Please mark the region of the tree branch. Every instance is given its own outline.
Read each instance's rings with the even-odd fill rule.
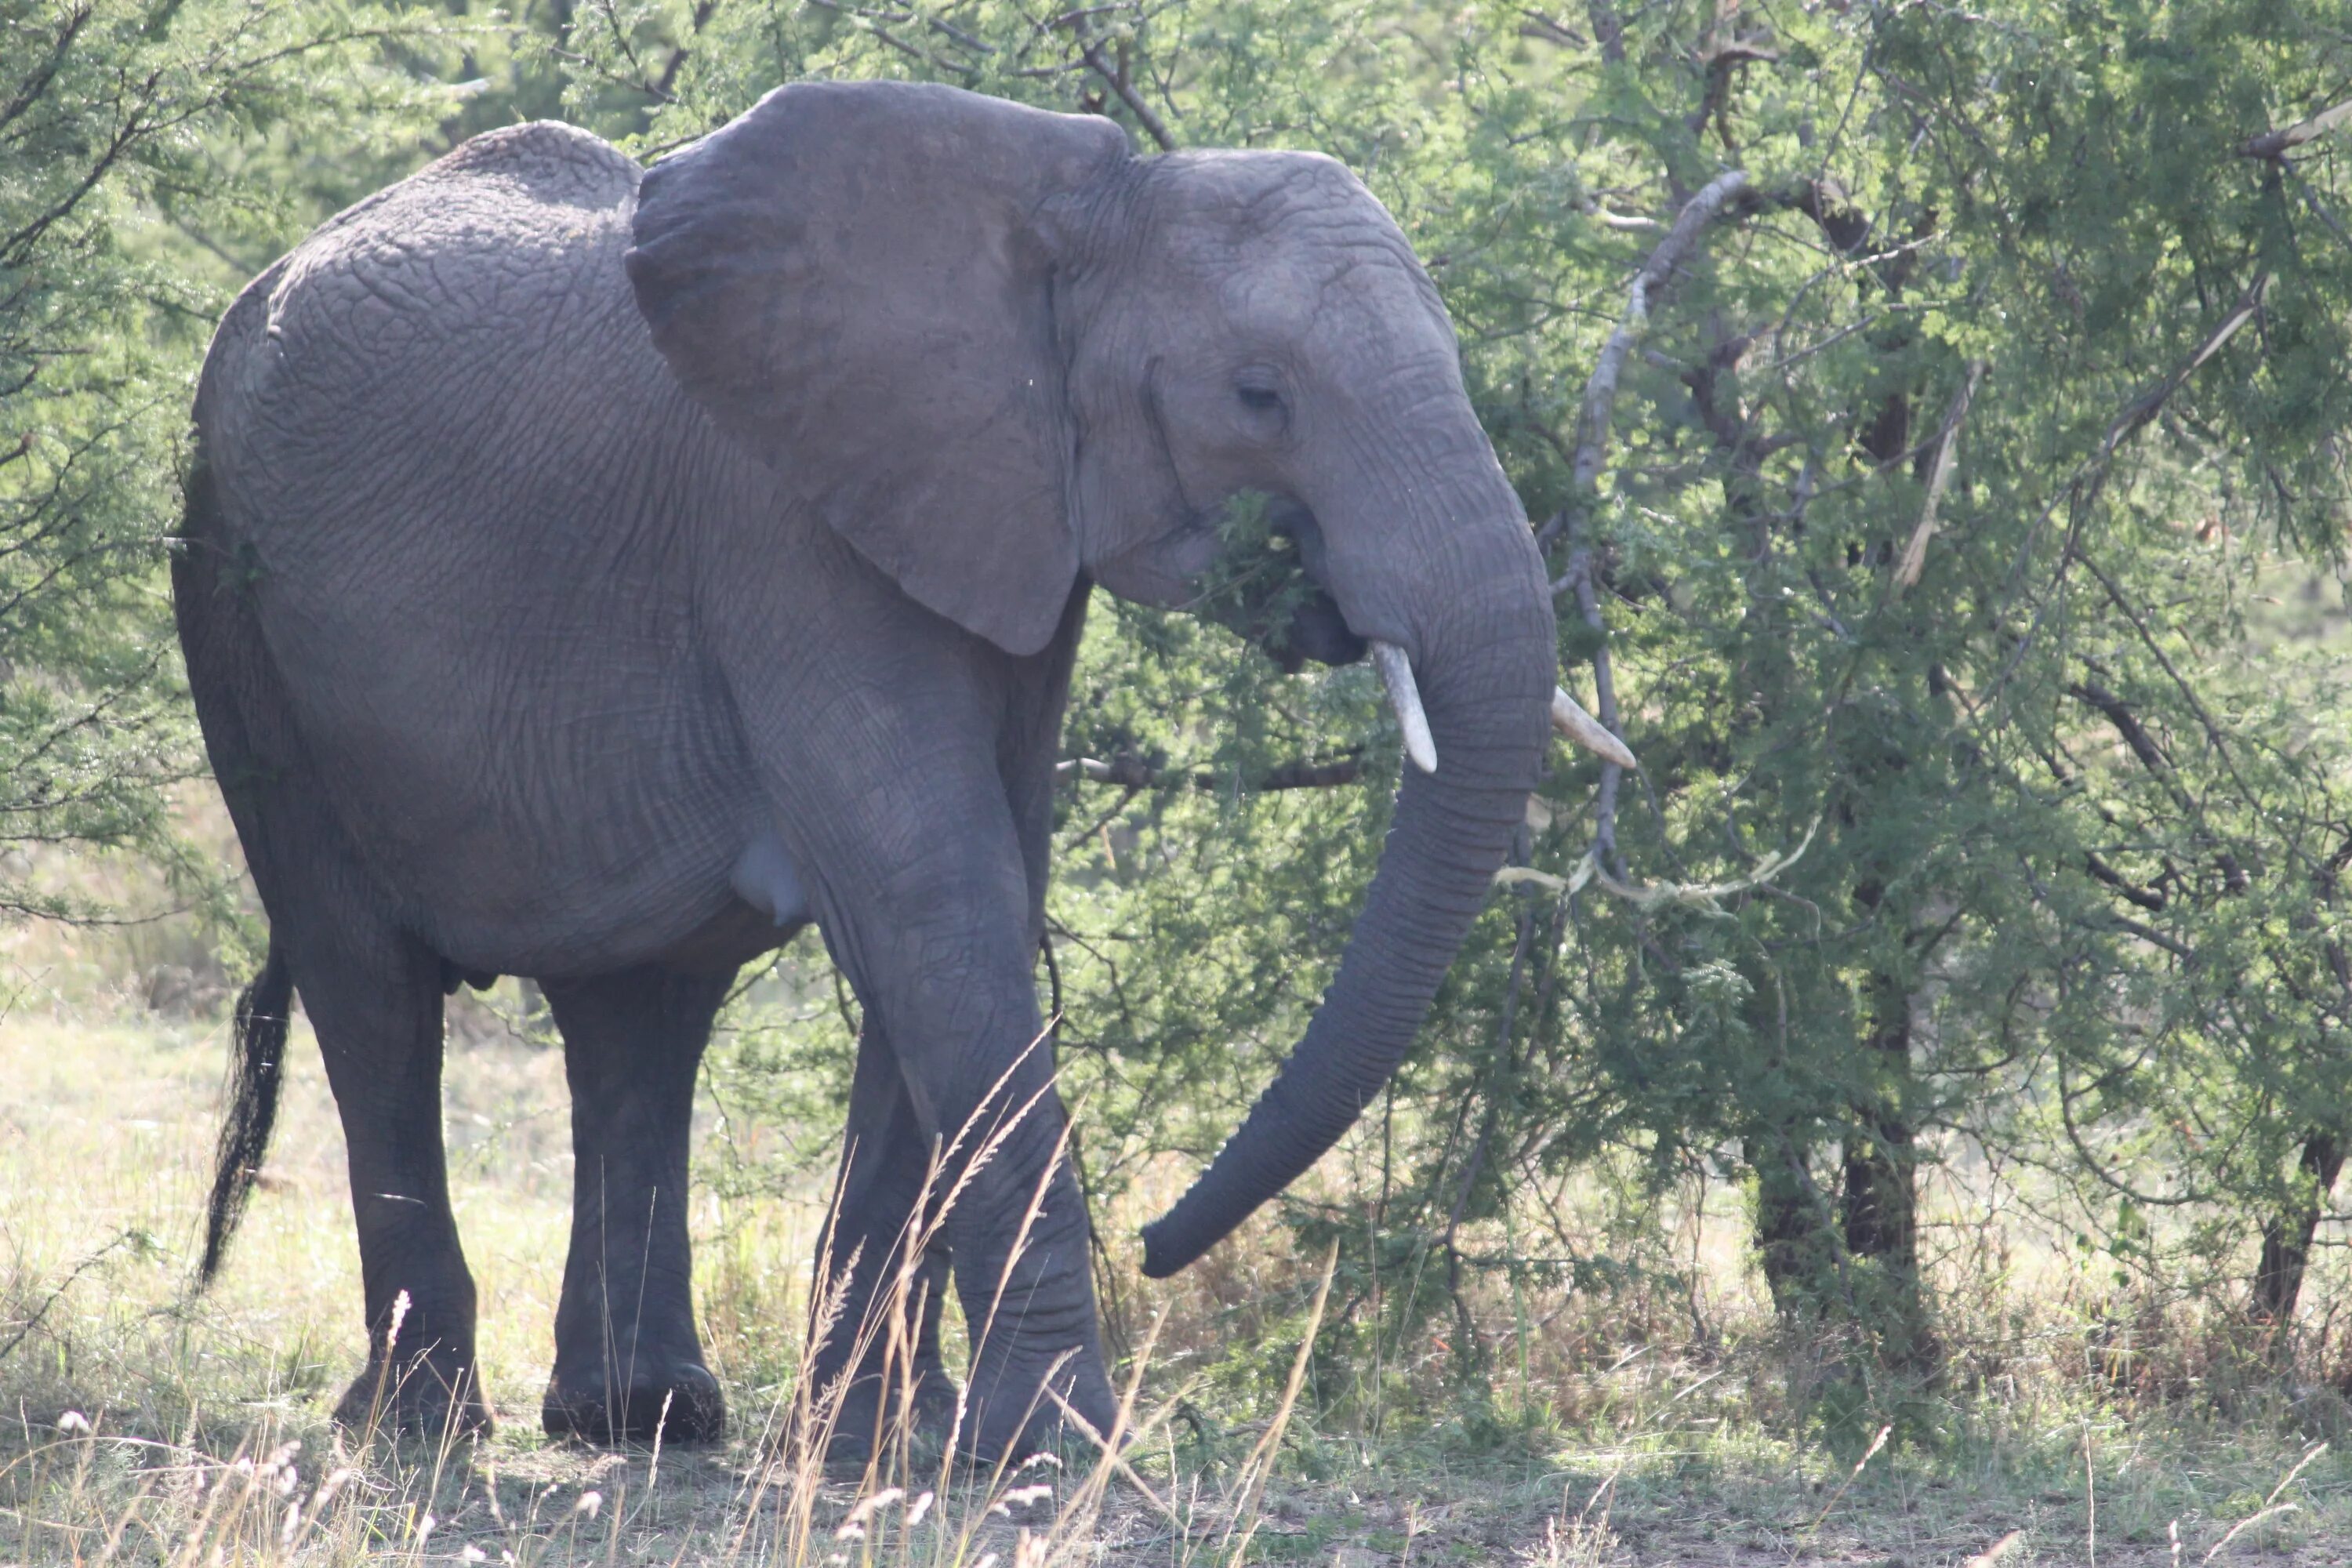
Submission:
[[[1139,122],[1163,152],[1174,151],[1177,143],[1161,119],[1130,83],[1123,71],[1115,70],[1103,60],[1100,42],[1087,41],[1082,43],[1082,54],[1087,63],[1109,87],[1136,117]]]
[[[1936,527],[1937,510],[1952,470],[1958,433],[1968,413],[1985,366],[1981,359],[1971,363],[1962,385],[1945,417],[1921,514],[1897,567],[1893,588],[1896,594],[1916,584],[1923,569],[1926,549]]]
[[[2240,156],[2266,161],[2283,161],[2286,153],[2334,129],[2352,117],[2352,99],[2324,110],[2290,128],[2271,130],[2249,138],[2237,150]]]
[[[1567,574],[1582,618],[1599,637],[1591,659],[1596,692],[1596,717],[1612,734],[1620,733],[1620,711],[1613,681],[1613,668],[1594,580],[1593,553],[1590,545],[1579,544]],[[1617,801],[1622,770],[1617,763],[1603,760],[1597,795],[1593,844],[1594,855],[1622,879],[1625,874],[1614,835]]]
[[[1588,0],[1588,17],[1596,41],[1599,45],[1604,63],[1612,66],[1622,65],[1626,58],[1622,21],[1607,0]]]
[[[1209,794],[1231,789],[1234,782],[1231,774],[1213,770],[1157,768],[1129,753],[1108,761],[1086,757],[1065,759],[1055,765],[1056,782],[1076,779],[1122,786],[1131,790],[1189,788]],[[1292,790],[1340,787],[1359,781],[1363,772],[1360,757],[1351,756],[1329,762],[1292,761],[1274,767],[1255,777],[1241,782],[1244,793],[1270,793]]]
[[[1607,447],[1618,384],[1625,362],[1644,331],[1651,310],[1678,268],[1695,248],[1701,234],[1732,198],[1748,188],[1748,175],[1736,169],[1719,175],[1687,201],[1670,229],[1635,277],[1630,289],[1626,312],[1605,343],[1585,390],[1572,473],[1577,492],[1586,495],[1597,486]]]

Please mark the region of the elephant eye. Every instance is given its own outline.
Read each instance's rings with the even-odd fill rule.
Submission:
[[[1245,407],[1257,412],[1273,412],[1282,409],[1283,401],[1279,393],[1270,386],[1244,383],[1236,388],[1238,398]]]

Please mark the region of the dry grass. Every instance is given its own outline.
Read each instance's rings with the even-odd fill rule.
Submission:
[[[2223,1423],[2214,1401],[2167,1403],[2115,1376],[2114,1337],[2046,1277],[1959,1296],[1945,1329],[1959,1375],[1908,1414],[1914,1439],[1865,1454],[1802,1415],[1836,1357],[1779,1335],[1741,1270],[1737,1194],[1667,1220],[1704,1289],[1640,1284],[1612,1298],[1492,1302],[1497,1374],[1478,1425],[1444,1380],[1442,1347],[1387,1346],[1381,1369],[1307,1364],[1324,1258],[1297,1258],[1267,1226],[1169,1288],[1121,1278],[1133,1337],[1126,1460],[978,1476],[897,1455],[867,1476],[826,1475],[777,1438],[824,1395],[798,1376],[821,1191],[695,1201],[698,1288],[710,1363],[728,1389],[738,1436],[719,1449],[604,1453],[545,1442],[535,1428],[568,1226],[570,1160],[560,1057],[494,1028],[450,1057],[447,1104],[454,1201],[480,1291],[482,1365],[503,1426],[489,1442],[398,1447],[338,1436],[322,1411],[360,1362],[359,1282],[336,1124],[314,1052],[299,1035],[277,1149],[225,1279],[207,1297],[187,1297],[224,1047],[217,1021],[162,1019],[104,963],[19,936],[0,994],[0,1563],[602,1562],[951,1564],[1326,1563],[1358,1568],[1391,1563],[2080,1563],[2333,1562],[2352,1552],[2352,1468],[2311,1443],[2343,1424],[2344,1401],[2326,1386],[2273,1388]],[[2226,1371],[2194,1321],[2141,1323],[2137,1366],[2164,1361],[2174,1382]],[[1139,1215],[1105,1217],[1124,1237]]]

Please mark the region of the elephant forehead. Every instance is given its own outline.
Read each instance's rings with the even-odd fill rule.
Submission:
[[[1358,330],[1354,319],[1368,312],[1377,317],[1410,304],[1419,295],[1418,269],[1410,255],[1369,237],[1352,239],[1341,236],[1313,244],[1294,237],[1243,248],[1231,264],[1214,272],[1219,307],[1231,324],[1243,331],[1294,341],[1307,337],[1337,318],[1349,318],[1349,331]]]
[[[1321,153],[1283,152],[1180,154],[1156,161],[1149,221],[1156,230],[1154,249],[1208,287],[1217,308],[1235,329],[1278,338],[1304,335],[1322,313],[1339,301],[1396,304],[1426,291],[1417,258],[1388,212],[1345,166]]]

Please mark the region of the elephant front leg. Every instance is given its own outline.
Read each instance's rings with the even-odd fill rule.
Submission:
[[[949,1250],[937,1214],[937,1151],[921,1128],[897,1058],[877,1019],[870,1015],[861,1036],[834,1205],[820,1239],[812,1297],[813,1356],[806,1420],[812,1436],[824,1442],[828,1462],[863,1464],[902,1435],[920,1441],[945,1438],[955,1414],[956,1395],[940,1351],[940,1324],[948,1282]]]
[[[651,1439],[658,1430],[669,1442],[715,1439],[724,1432],[724,1404],[718,1384],[706,1366],[694,1322],[687,1210],[691,1111],[696,1076],[715,1016],[731,981],[730,973],[680,973],[647,966],[591,980],[544,983],[544,992],[564,1040],[575,1155],[573,1228],[556,1322],[556,1362],[541,1411],[546,1431],[598,1443]]]
[[[1098,1432],[1108,1431],[1115,1407],[1102,1358],[1090,1268],[1090,1226],[1064,1142],[1065,1120],[1032,979],[1026,881],[1010,825],[1000,839],[965,836],[902,880],[909,897],[841,912],[826,922],[828,940],[888,1035],[927,1150],[935,1138],[943,1152],[932,1184],[947,1203],[943,1230],[972,1352],[959,1443],[985,1460],[1053,1445],[1066,1431],[1066,1408]]]
[[[978,1167],[947,1218],[956,1289],[973,1352],[968,1380],[965,1442],[980,1458],[1018,1458],[1065,1439],[1108,1434],[1117,1407],[1104,1364],[1090,1266],[1091,1226],[1066,1147],[1065,1111],[1050,1080],[1052,1060],[1045,1058],[1038,1073],[1018,1072],[1005,1089],[975,1103],[968,1156]]]

